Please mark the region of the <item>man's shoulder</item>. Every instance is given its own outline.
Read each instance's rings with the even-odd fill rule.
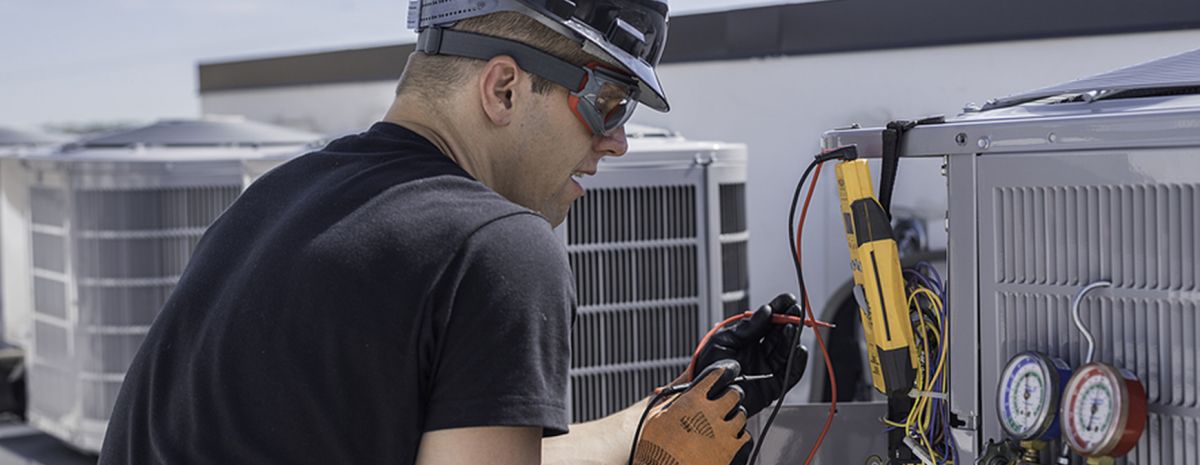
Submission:
[[[542,215],[508,200],[481,183],[468,178],[453,176],[434,176],[399,185],[382,195],[368,208],[388,217],[412,226],[425,225],[431,227],[464,232],[466,236],[517,233],[524,233],[532,237],[553,234],[548,222]]]

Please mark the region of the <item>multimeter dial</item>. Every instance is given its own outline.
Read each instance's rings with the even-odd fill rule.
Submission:
[[[1064,362],[1035,352],[1024,352],[1013,357],[1002,371],[997,393],[997,410],[1002,428],[1012,439],[1023,440],[1051,439],[1058,435],[1058,406],[1063,386],[1070,373]]]
[[[1145,427],[1146,421],[1146,394],[1143,386],[1130,372],[1100,363],[1092,363],[1080,368],[1068,381],[1064,395],[1061,414],[1064,435],[1071,448],[1081,455],[1092,457],[1122,457],[1133,448]]]

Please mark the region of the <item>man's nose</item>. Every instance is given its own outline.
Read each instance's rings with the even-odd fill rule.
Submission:
[[[598,137],[594,144],[594,150],[598,153],[608,156],[618,157],[623,155],[627,152],[628,146],[624,125],[615,129]]]

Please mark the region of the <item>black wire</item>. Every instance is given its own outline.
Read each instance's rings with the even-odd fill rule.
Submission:
[[[806,169],[796,186],[791,205],[788,223],[789,244],[797,275],[801,303],[807,302],[807,293],[804,283],[802,267],[797,254],[794,225],[796,221],[795,215],[804,184],[815,167],[824,161],[819,159],[814,159]],[[748,465],[755,465],[770,429],[782,405],[787,393],[786,389],[776,401],[771,413],[760,432]],[[781,381],[786,388],[790,379],[794,363],[795,349],[800,343],[801,337],[804,326],[800,324],[794,336],[790,348],[785,369],[784,377]],[[800,319],[804,319],[803,313]]]
[[[665,395],[666,391],[665,390],[655,394],[650,400],[642,414],[635,429],[627,465],[632,465],[634,459],[641,430],[650,410]]]

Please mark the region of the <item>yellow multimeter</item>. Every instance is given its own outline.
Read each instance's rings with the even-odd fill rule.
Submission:
[[[841,208],[855,284],[854,294],[859,306],[864,335],[867,341],[872,384],[880,393],[907,395],[913,386],[917,362],[917,351],[913,348],[914,338],[897,246],[888,216],[873,193],[869,168],[865,160],[852,159],[840,162],[836,167]]]

